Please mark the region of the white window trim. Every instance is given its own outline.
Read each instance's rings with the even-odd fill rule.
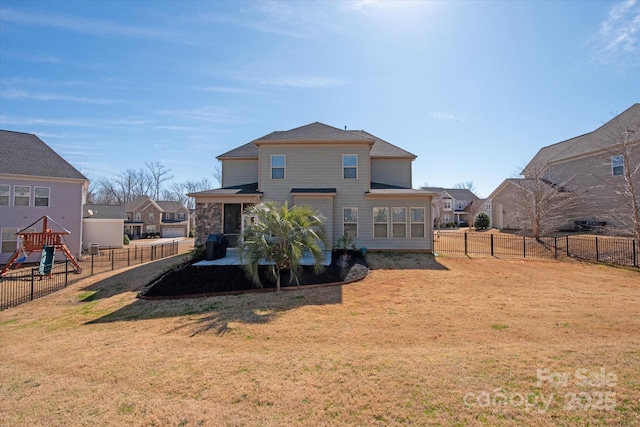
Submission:
[[[358,179],[359,172],[358,167],[358,155],[356,154],[343,154],[342,157],[342,179],[345,180],[349,180]],[[345,171],[347,168],[351,169],[355,169],[355,177],[353,178],[345,178]],[[352,157],[355,156],[355,166],[346,166],[345,163],[345,158],[348,157]]]
[[[285,154],[272,154],[270,157],[270,179],[273,180],[285,180],[287,175],[286,170],[287,159]],[[284,160],[284,165],[282,166],[273,166],[273,161],[274,157],[282,157]],[[273,170],[275,169],[283,169],[283,178],[274,178],[273,175]]]
[[[31,190],[32,190],[31,186],[21,185],[14,185],[13,192],[13,206],[27,207],[31,207]],[[24,187],[29,189],[28,191],[28,195],[26,196],[18,196],[17,194],[16,187]],[[26,205],[18,205],[15,203],[16,199],[16,197],[18,197],[22,198],[27,197],[28,199],[28,204]]]
[[[49,187],[39,186],[35,186],[33,187],[34,199],[34,207],[50,207],[51,195],[51,188]],[[47,203],[46,205],[42,205],[40,206],[36,205],[36,199],[44,199],[44,197],[40,197],[36,194],[38,189],[47,189],[47,195],[46,200],[47,198]]]
[[[140,212],[136,212],[135,215],[136,221],[138,222],[142,221],[142,217]]]
[[[612,176],[623,176],[624,174],[624,156],[625,155],[621,154],[620,155],[616,155],[611,157],[611,170]],[[617,167],[621,168],[621,172],[617,174],[615,172],[615,168]],[[614,164],[614,159],[616,159],[615,163]]]
[[[413,235],[413,227],[411,227],[415,224],[422,224],[423,226],[423,232],[422,236],[419,236],[415,237],[416,238],[426,238],[427,234],[426,225],[427,216],[426,215],[426,209],[423,207],[410,207],[409,210],[408,221],[409,219],[409,232],[410,238],[414,238]],[[414,222],[412,219],[413,217],[411,213],[412,210],[422,210],[423,212],[423,221],[421,222]]]
[[[4,233],[7,230],[15,230],[14,235],[21,230],[18,228],[6,227],[8,228],[4,228],[0,229],[0,253],[13,253],[20,247],[19,242],[20,244],[19,239],[20,237],[16,235],[14,239],[9,239],[5,240],[3,239]],[[2,246],[3,247],[5,242],[10,243],[16,242],[16,248],[10,251],[6,252],[2,252]]]
[[[7,197],[7,204],[1,206],[10,206],[11,204],[11,185],[4,185],[3,183],[2,187],[6,187],[7,188],[6,193],[5,195],[4,192],[0,193],[0,197],[1,196]]]
[[[355,236],[352,236],[353,239],[358,238],[359,232],[359,227],[358,208],[356,207],[343,207],[343,223],[342,221],[343,229],[343,235],[346,234],[345,229],[345,225],[348,224],[353,224],[355,223],[356,227],[356,231]],[[345,210],[348,210],[346,209],[355,210],[355,213],[356,221],[354,222],[346,222],[345,217]]]
[[[407,231],[408,213],[408,209],[405,207],[392,207],[391,210],[390,218],[391,224],[391,238],[398,239],[405,239],[409,237],[409,233]],[[403,222],[395,222],[393,218],[393,210],[395,209],[403,209],[405,213],[405,221]],[[405,230],[405,236],[403,237],[395,237],[394,232],[394,225],[396,225],[397,224],[404,224]]]
[[[171,218],[170,213],[165,213],[165,220],[169,220]]]
[[[374,207],[372,208],[373,224],[373,238],[376,239],[386,239],[390,238],[389,227],[389,208],[387,207]],[[383,224],[383,222],[377,222],[375,216],[375,212],[374,214],[375,209],[383,209],[387,211],[387,219],[385,224],[386,226],[386,236],[382,237],[378,236],[375,235],[375,226],[378,225]]]

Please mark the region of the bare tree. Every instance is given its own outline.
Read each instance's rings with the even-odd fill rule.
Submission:
[[[222,186],[222,173],[220,164],[217,164],[214,168],[213,176],[217,182],[218,184],[218,186]]]
[[[163,183],[173,179],[174,175],[170,175],[171,170],[167,168],[163,165],[158,162],[154,162],[152,163],[146,163],[146,165],[150,174],[151,182],[151,188],[152,192],[151,197],[155,200],[159,200],[161,193]]]
[[[473,182],[474,181],[467,181],[462,183],[458,183],[454,185],[454,188],[459,189],[467,189],[473,193],[476,194],[477,188]]]

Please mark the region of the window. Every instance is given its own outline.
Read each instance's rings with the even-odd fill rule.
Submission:
[[[451,208],[451,199],[443,199],[443,209],[450,210]]]
[[[17,250],[18,244],[18,236],[15,234],[20,230],[16,228],[4,228],[1,232],[1,253],[13,253]]]
[[[178,219],[181,221],[185,220],[185,214],[183,213],[178,213]]]
[[[613,176],[620,176],[624,174],[624,155],[617,155],[611,157],[612,175]]]
[[[271,179],[285,179],[285,175],[286,159],[285,155],[271,155]]]
[[[388,208],[373,208],[374,235],[374,238],[384,238],[388,237]]]
[[[170,220],[171,216],[170,213],[165,213],[165,220]]]
[[[346,234],[353,238],[357,238],[358,208],[343,208],[344,215],[344,219],[343,224],[344,234]]]
[[[147,225],[146,228],[148,234],[155,234],[156,232],[156,226],[154,225]]]
[[[491,203],[487,203],[485,206],[485,210],[490,211],[491,209]]]
[[[142,213],[138,212],[134,215],[136,216],[136,221],[141,221],[141,214]]]
[[[357,179],[357,155],[343,155],[343,179]]]
[[[411,216],[411,238],[425,238],[425,208],[410,208]]]
[[[149,212],[148,216],[149,220],[154,220],[155,216],[154,212]]]
[[[406,227],[406,208],[392,208],[392,238],[407,238]]]
[[[30,206],[30,194],[31,190],[29,186],[14,186],[14,206]]]
[[[456,210],[462,210],[464,209],[466,205],[465,206],[465,202],[461,202],[459,201],[457,202],[456,203]]]
[[[8,206],[9,205],[10,195],[10,186],[8,185],[0,185],[0,205]]]
[[[131,221],[132,213],[128,212],[127,213],[127,220],[130,221]]]
[[[34,206],[47,207],[49,206],[49,202],[50,188],[46,187],[34,187]]]

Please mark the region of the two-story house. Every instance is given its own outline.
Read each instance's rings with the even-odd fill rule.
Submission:
[[[87,178],[34,134],[0,130],[0,228],[1,238],[0,263],[6,263],[18,247],[20,243],[15,233],[21,230],[46,215],[70,233],[63,238],[72,255],[79,257],[82,246],[83,205],[85,201],[89,182]],[[38,261],[40,254],[33,253],[28,261]]]
[[[347,234],[354,238],[358,246],[374,250],[396,250],[429,251],[433,249],[431,207],[432,191],[412,189],[412,163],[416,156],[364,131],[343,130],[317,122],[287,131],[277,131],[240,146],[217,157],[222,164],[222,188],[188,194],[196,200],[196,245],[204,243],[210,233],[222,233],[229,237],[231,245],[243,229],[243,212],[247,206],[264,201],[286,202],[290,205],[307,205],[317,210],[326,218],[325,227],[328,247],[332,247],[340,236]]]
[[[189,213],[188,209],[178,202],[168,201],[155,201],[148,196],[140,196],[125,205],[125,209],[127,217],[124,224],[126,234],[135,239],[148,236],[158,236],[166,238],[188,237],[189,233]]]
[[[548,203],[550,209],[556,207],[554,229],[567,229],[587,227],[591,224],[614,234],[633,234],[633,210],[640,211],[640,104],[635,104],[593,131],[540,149],[521,173],[523,178],[506,179],[489,197],[493,204],[492,215],[493,225],[498,228],[522,228],[527,226],[527,212],[521,201],[523,193],[542,192],[547,188],[549,194],[557,193],[557,203]],[[636,206],[632,206],[632,192],[635,192]]]

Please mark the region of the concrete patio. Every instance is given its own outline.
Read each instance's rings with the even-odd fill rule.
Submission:
[[[214,260],[205,260],[192,264],[196,266],[214,266],[237,265],[241,265],[238,248],[233,247],[227,249],[226,257]],[[314,265],[314,259],[310,252],[305,252],[301,261],[301,265]],[[332,255],[331,251],[324,250],[324,258],[323,265],[327,266],[331,264]],[[261,261],[261,265],[266,265],[266,262]]]

